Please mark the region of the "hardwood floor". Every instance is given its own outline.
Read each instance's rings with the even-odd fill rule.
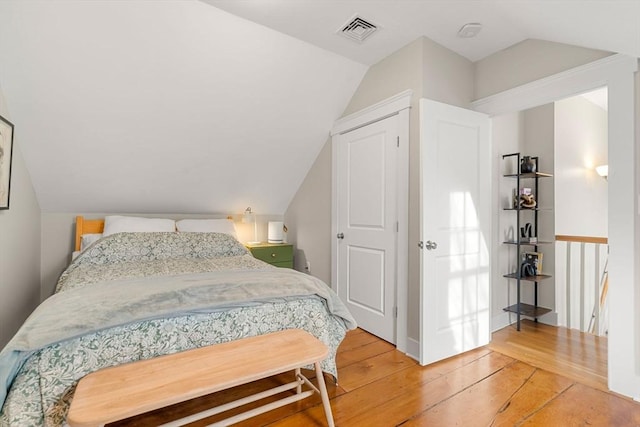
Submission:
[[[606,340],[530,322],[524,322],[521,333],[509,328],[495,333],[491,345],[424,367],[396,350],[392,345],[359,329],[348,333],[338,352],[339,382],[327,381],[336,426],[629,426],[640,426],[640,404],[606,391]],[[187,415],[193,412],[247,395],[271,385],[290,381],[291,376],[281,375],[221,393],[208,396],[128,420],[117,425],[151,426]],[[326,426],[321,401],[317,395],[309,399],[280,408],[239,424],[243,426]],[[191,426],[203,426],[217,419],[209,418]]]
[[[560,328],[525,320],[522,324],[520,333],[513,327],[508,327],[494,333],[489,348],[539,368],[568,377],[575,381],[604,391],[608,391],[607,382],[607,338],[583,333],[576,330]]]

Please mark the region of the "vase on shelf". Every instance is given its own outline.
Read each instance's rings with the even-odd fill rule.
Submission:
[[[532,160],[530,156],[523,156],[521,160],[520,171],[522,173],[532,173],[536,171],[536,163]]]

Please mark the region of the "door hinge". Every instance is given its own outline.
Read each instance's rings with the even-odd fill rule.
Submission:
[[[397,136],[397,147],[399,147],[399,142],[400,144],[399,140],[399,136]]]
[[[398,308],[396,305],[393,310],[394,319],[395,318],[399,317],[398,316]]]

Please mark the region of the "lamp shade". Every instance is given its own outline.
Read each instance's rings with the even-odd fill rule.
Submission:
[[[254,240],[250,242],[247,243],[251,244],[256,244],[260,242],[257,239],[257,223],[255,214],[252,210],[251,207],[247,207],[243,215],[242,220],[243,223],[253,223],[254,229]]]
[[[245,209],[242,219],[242,222],[245,223],[254,223],[255,221],[255,215],[252,211],[251,207],[247,207],[246,211]]]
[[[269,221],[268,226],[268,243],[283,243],[284,237],[284,225],[282,221]]]

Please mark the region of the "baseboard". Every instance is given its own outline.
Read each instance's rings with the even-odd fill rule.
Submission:
[[[541,323],[542,323],[553,326],[558,326],[558,313],[553,311],[544,315],[537,319]]]
[[[491,328],[492,332],[498,331],[499,330],[507,326],[509,326],[510,322],[509,321],[509,313],[505,312],[493,317],[491,321]]]
[[[407,338],[407,348],[406,355],[414,359],[419,362],[420,358],[420,345],[418,341],[414,339],[410,338]]]
[[[508,312],[506,312],[493,317],[491,322],[492,328],[492,332],[499,330],[511,324],[516,323],[516,317],[514,313],[511,314],[511,322],[510,320],[510,316]],[[558,326],[558,316],[557,312],[550,312],[538,318],[538,321],[541,323],[553,326]],[[528,317],[522,317],[525,319],[531,319]]]

